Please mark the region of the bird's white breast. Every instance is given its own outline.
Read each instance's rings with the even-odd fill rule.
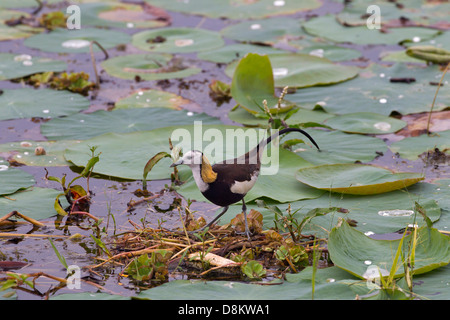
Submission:
[[[196,166],[191,168],[192,170],[193,176],[196,183],[199,189],[202,193],[206,191],[209,187],[209,185],[203,181],[202,176],[201,178],[200,166]]]

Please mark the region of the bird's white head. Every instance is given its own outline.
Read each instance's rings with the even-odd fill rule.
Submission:
[[[171,165],[171,167],[177,166],[180,165],[186,165],[192,168],[193,167],[198,166],[202,164],[203,153],[197,150],[191,150],[184,154],[182,158],[176,162]]]

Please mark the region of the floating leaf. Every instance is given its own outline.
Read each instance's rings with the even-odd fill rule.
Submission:
[[[67,166],[71,164],[66,161],[63,155],[64,151],[68,146],[79,143],[79,141],[64,140],[66,141],[33,141],[11,142],[0,145],[0,154],[8,158],[8,160],[12,160],[20,164],[31,166],[42,166],[46,167],[53,166]],[[44,154],[38,155],[36,153],[36,148],[42,148],[46,152]]]
[[[243,57],[249,53],[253,53],[261,55],[282,53],[285,51],[267,46],[263,46],[248,44],[231,44],[212,50],[203,52],[199,52],[197,56],[200,59],[209,61],[217,63],[229,63],[234,60],[239,59]]]
[[[436,86],[429,83],[439,82],[442,76],[442,72],[438,66],[409,66],[405,64],[395,64],[394,66],[388,67],[377,65],[372,65],[361,71],[358,78],[347,81],[330,86],[307,88],[302,89],[293,94],[287,94],[286,99],[306,108],[312,108],[318,104],[329,113],[342,114],[361,112],[371,112],[389,116],[394,111],[403,115],[429,111],[436,92]],[[450,86],[443,85],[440,89],[435,103],[434,110],[442,110],[450,106]],[[444,80],[450,79],[448,72]]]
[[[151,90],[140,90],[124,98],[120,99],[115,102],[115,109],[143,108],[154,107],[158,108],[181,109],[181,106],[192,103],[192,102],[182,97],[170,92],[155,90],[149,89]]]
[[[109,49],[121,44],[126,44],[130,42],[131,38],[128,34],[116,30],[112,30],[89,28],[82,28],[74,30],[64,29],[56,29],[50,33],[40,34],[27,38],[24,44],[28,47],[38,49],[47,52],[70,53],[90,52],[90,45],[91,41],[96,41],[101,44],[104,49]],[[93,50],[98,51],[100,50],[97,45],[93,45]]]
[[[224,45],[224,41],[218,33],[209,30],[185,28],[161,28],[159,29],[144,31],[133,35],[132,44],[136,47],[146,51],[170,53],[184,53],[206,51],[220,47]]]
[[[14,168],[9,167],[5,165],[0,165],[0,195],[6,195],[11,194],[19,190],[27,188],[34,185],[35,181],[33,175],[30,174],[22,170]]]
[[[395,173],[389,170],[383,168],[370,165],[350,164],[334,164],[332,165],[325,165],[303,168],[298,171],[296,176],[299,181],[315,188],[340,193],[364,195],[382,193],[405,188],[424,179],[421,173],[405,172]]]
[[[273,54],[269,55],[270,62],[273,69],[274,85],[277,87],[283,87],[287,86],[300,88],[313,86],[333,84],[351,79],[357,76],[359,71],[357,67],[338,65],[326,59],[306,54],[300,54],[285,53],[281,54]],[[234,67],[237,71],[236,62],[232,62],[225,71],[228,76],[235,74]]]
[[[311,10],[321,6],[321,2],[317,0],[291,1],[285,1],[263,0],[257,1],[237,0],[191,0],[187,2],[175,2],[163,0],[145,0],[154,6],[161,7],[167,10],[205,16],[215,18],[225,17],[231,19],[245,19],[249,18],[254,19],[277,15],[283,15],[303,11]]]
[[[8,213],[12,211],[17,211],[26,216],[37,220],[41,220],[56,215],[56,212],[54,208],[54,202],[60,191],[54,189],[33,187],[34,188],[14,193],[14,195],[10,197],[0,197],[0,212],[4,213]],[[64,207],[68,206],[68,204],[64,197],[61,198],[62,206]]]
[[[432,155],[436,148],[444,153],[444,158],[450,148],[450,130],[446,130],[448,131],[438,132],[430,135],[424,134],[417,137],[409,137],[399,141],[392,143],[389,147],[391,151],[395,153],[399,153],[401,157],[411,160],[417,160],[419,156],[429,151]],[[438,157],[435,161],[439,161]],[[424,158],[426,160],[426,154]]]
[[[0,80],[7,80],[20,78],[34,74],[44,72],[52,71],[59,72],[63,71],[67,68],[67,64],[65,62],[41,57],[33,57],[27,54],[20,54],[0,53]]]
[[[404,121],[374,113],[366,112],[359,112],[357,113],[351,113],[330,118],[325,121],[325,124],[333,128],[344,132],[370,134],[384,134],[396,132],[405,127],[408,124]]]
[[[41,132],[48,140],[85,140],[102,134],[111,132],[122,133],[138,131],[150,130],[167,126],[171,126],[189,124],[195,121],[202,121],[205,123],[221,123],[219,119],[211,117],[205,114],[191,114],[181,110],[174,110],[163,108],[138,108],[136,109],[117,109],[110,111],[100,110],[88,114],[80,113],[65,117],[53,119],[41,125]]]
[[[60,91],[42,88],[38,90],[30,88],[25,88],[21,89],[5,89],[0,96],[0,120],[37,117],[46,118],[50,118],[72,114],[89,107],[89,100],[81,95],[65,91]]]
[[[115,57],[102,62],[102,66],[106,72],[115,77],[132,80],[139,79],[150,81],[155,80],[178,78],[182,78],[197,74],[201,71],[201,69],[190,65],[187,61],[181,60],[181,58],[174,59],[171,54],[154,54],[134,54]]]
[[[275,44],[289,38],[298,38],[306,35],[304,31],[300,28],[300,23],[298,19],[296,19],[285,17],[277,17],[261,20],[250,20],[231,25],[221,30],[221,33],[226,37],[237,41],[253,43]]]
[[[303,28],[310,34],[316,36],[338,43],[346,43],[348,42],[358,44],[400,44],[406,41],[412,41],[416,37],[419,39],[430,39],[437,35],[441,32],[431,28],[411,27],[393,28],[389,29],[389,32],[382,32],[377,29],[370,29],[366,26],[346,27],[337,22],[335,17],[331,15],[324,16],[313,18],[303,24]]]
[[[383,140],[374,137],[350,134],[343,133],[338,131],[327,131],[310,129],[308,132],[314,139],[321,148],[321,152],[318,151],[301,144],[294,146],[293,149],[296,153],[309,162],[318,165],[323,164],[346,163],[353,163],[356,161],[367,162],[372,160],[380,153],[384,153],[387,149],[387,147]]]
[[[335,265],[349,272],[354,275],[363,279],[368,277],[367,273],[369,266],[374,267],[378,267],[383,276],[388,275],[392,267],[397,265],[394,271],[396,277],[404,276],[405,269],[403,265],[407,261],[401,261],[406,259],[410,254],[409,245],[412,234],[405,236],[405,240],[375,240],[368,237],[351,227],[343,220],[330,234],[328,241],[328,248],[331,259]],[[430,229],[423,227],[418,229],[417,234],[418,239],[415,254],[415,262],[413,274],[418,274],[430,271],[439,267],[447,265],[450,261],[450,244],[447,236],[441,234],[435,229]],[[395,261],[394,256],[400,244],[401,246],[402,257],[399,261]]]
[[[144,6],[134,4],[118,3],[82,3],[79,10],[83,13],[82,20],[83,25],[86,25],[100,27],[127,28],[131,29],[136,28],[153,28],[166,26],[168,23],[167,19],[160,19],[162,16],[155,16]]]

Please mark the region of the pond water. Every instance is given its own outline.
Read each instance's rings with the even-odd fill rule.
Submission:
[[[0,238],[0,261],[22,262],[27,264],[10,267],[0,264],[0,269],[26,274],[42,272],[64,279],[67,275],[46,235],[51,235],[55,246],[69,265],[85,266],[100,263],[95,258],[103,253],[90,236],[95,232],[91,220],[85,219],[70,221],[65,217],[59,225],[57,219],[53,216],[40,221],[46,226],[39,228],[26,224],[0,228],[0,233],[19,234],[15,236]],[[126,80],[111,75],[99,64],[106,59],[101,52],[95,52],[100,80],[100,89],[88,92],[89,107],[81,112],[87,114],[102,110],[111,110],[117,101],[141,90],[156,89],[172,93],[188,100],[182,107],[187,112],[203,112],[227,125],[242,125],[231,120],[228,113],[237,104],[234,99],[222,102],[220,106],[210,97],[209,84],[215,79],[229,84],[232,80],[226,74],[227,64],[199,59],[196,52],[174,53],[199,69],[200,73],[182,78],[148,81],[136,79]],[[114,178],[94,174],[88,181],[92,196],[89,212],[102,220],[100,230],[104,239],[128,231],[134,230],[133,223],[156,227],[162,220],[168,229],[180,226],[180,217],[176,207],[180,203],[186,207],[187,201],[175,192],[166,189],[171,179],[148,181],[148,190],[158,197],[148,202],[144,202],[130,208],[130,202],[142,199],[134,193],[142,187],[142,181]],[[426,184],[438,179],[450,179],[448,167],[448,153],[439,156],[427,165],[420,157],[413,160],[401,157],[389,148],[375,155],[368,163],[399,171],[423,172]],[[26,45],[25,38],[0,41],[0,52],[7,53],[35,56],[61,60],[67,63],[67,72],[84,72],[90,74],[90,80],[94,82],[95,76],[89,52],[65,54],[36,49]],[[102,287],[103,292],[131,296],[140,290],[132,280],[120,276],[124,266],[111,264],[96,274],[82,269],[83,292],[97,292],[97,285]],[[43,116],[30,118],[0,120],[0,144],[28,141],[46,141],[40,127],[50,121]],[[158,13],[163,20],[170,16],[170,28],[193,28],[217,31],[249,19],[234,20],[227,18],[207,17],[195,14],[175,12],[169,9]],[[358,58],[340,61],[341,65],[365,68],[374,63],[393,64],[382,60],[382,53],[405,50],[400,44],[360,44],[342,42],[339,47],[357,50],[361,54]],[[67,174],[66,181],[73,179],[81,170],[73,166],[25,166],[17,166],[35,178],[35,187],[59,189],[58,183],[47,180],[48,176],[61,177]],[[407,122],[408,126],[396,133],[373,135],[383,140],[388,146],[407,137],[423,133],[427,112],[424,110],[406,115],[394,115]],[[57,282],[41,277],[36,282],[36,290],[20,289],[15,291],[18,299],[42,299],[74,291],[65,287],[59,288]],[[322,0],[320,6],[311,10],[282,15],[282,17],[301,21],[341,13],[345,6],[340,1]],[[192,202],[190,208],[197,216],[203,216],[209,221],[214,215],[217,207],[202,200]],[[110,59],[121,56],[146,53],[129,43],[124,46],[114,46],[107,50]],[[432,128],[438,131],[450,130],[449,112],[443,111],[437,115]],[[298,50],[293,41],[300,37],[294,35],[272,43],[274,48],[294,52]],[[380,217],[411,216],[415,211],[397,208],[376,211]],[[61,43],[63,48],[78,49],[90,45],[88,40],[69,39]],[[31,86],[22,82],[3,80],[0,84],[0,90],[18,89]],[[36,15],[66,9],[67,2],[46,6]],[[198,39],[182,39],[174,44],[182,50],[197,44]],[[111,29],[132,35],[148,29],[133,29],[129,21],[124,27]],[[275,79],[288,75],[288,68],[275,68],[272,73]],[[372,126],[385,132],[391,128],[391,123],[381,121]],[[398,234],[390,231],[384,235],[376,234],[373,238],[398,239]],[[184,273],[170,273],[169,281],[190,278]],[[225,47],[240,42],[225,36]],[[326,50],[314,48],[310,51],[316,56],[325,54]],[[260,30],[264,23],[254,22],[249,29]],[[283,7],[286,1],[274,1],[273,6]],[[31,14],[34,9],[25,7],[17,9]],[[448,81],[443,87],[445,97],[448,97]],[[262,43],[258,40],[255,44],[265,48],[271,44]],[[78,239],[67,239],[78,233],[84,237]],[[389,101],[383,97],[378,101],[384,105]],[[275,92],[278,96],[282,88],[278,87]],[[50,109],[43,109],[42,113],[50,113]],[[85,130],[81,122],[79,131]],[[120,20],[116,15],[112,14],[115,20]],[[9,212],[0,212],[1,217]],[[82,17],[87,12],[80,11]],[[359,77],[364,78],[364,70]],[[320,102],[322,97],[314,97]],[[0,279],[5,274],[0,271]]]

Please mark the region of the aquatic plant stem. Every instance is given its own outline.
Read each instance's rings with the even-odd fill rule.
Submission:
[[[446,73],[448,71],[450,64],[450,62],[448,62],[446,67],[438,84],[436,91],[431,107],[427,123],[427,134],[429,137],[430,133],[430,125],[432,113],[436,99],[438,93],[441,86]]]

